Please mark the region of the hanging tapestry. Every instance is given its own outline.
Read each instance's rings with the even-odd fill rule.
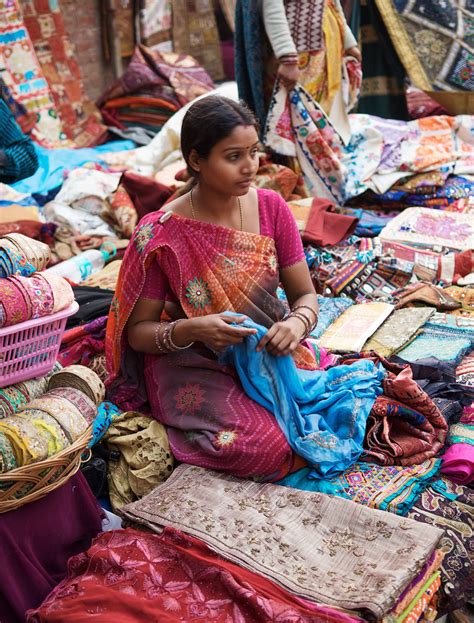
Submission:
[[[23,4],[24,23],[32,42],[43,73],[50,87],[55,106],[67,138],[71,139],[77,147],[93,146],[105,131],[105,126],[101,124],[98,112],[94,105],[90,102],[85,94],[75,51],[67,35],[58,2],[44,2],[44,0],[33,0]]]
[[[35,141],[46,147],[62,147],[67,146],[66,135],[58,115],[52,92],[49,86],[37,57],[18,4],[18,0],[0,0],[0,72],[5,83],[15,100],[36,117],[36,122],[31,134]]]
[[[414,85],[424,90],[465,91],[474,91],[474,73],[473,69],[474,55],[473,38],[474,16],[474,4],[472,0],[376,0],[376,4],[381,14],[400,59]]]
[[[169,41],[171,48],[172,32],[172,4],[171,0],[141,0],[140,20],[141,42],[148,47],[153,47]]]
[[[198,60],[214,80],[220,80],[224,78],[223,64],[218,32],[212,0],[173,0],[173,48],[175,52],[189,54]]]

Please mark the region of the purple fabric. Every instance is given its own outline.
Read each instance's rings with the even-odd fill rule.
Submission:
[[[16,510],[0,514],[0,558],[2,562],[0,569],[0,623],[24,623],[26,610],[38,607],[55,586],[66,576],[67,562],[70,557],[86,550],[90,545],[91,541],[101,530],[102,511],[98,506],[82,474],[79,472],[68,480],[65,484],[38,501],[25,505]]]

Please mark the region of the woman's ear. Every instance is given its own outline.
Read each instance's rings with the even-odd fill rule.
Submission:
[[[192,149],[189,155],[189,166],[197,173],[201,172],[200,171],[200,159],[199,155],[195,149]]]

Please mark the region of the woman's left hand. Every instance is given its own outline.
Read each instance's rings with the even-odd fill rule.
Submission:
[[[344,54],[346,56],[350,56],[354,57],[357,61],[362,62],[362,57],[360,49],[356,46],[346,50]]]
[[[261,340],[257,346],[257,351],[261,351],[265,348],[271,355],[278,356],[288,355],[295,351],[301,340],[305,331],[303,324],[298,318],[289,318],[284,321],[277,322],[272,326]]]

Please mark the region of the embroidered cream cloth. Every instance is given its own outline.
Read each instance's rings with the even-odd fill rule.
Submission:
[[[163,526],[171,526],[201,539],[222,556],[269,578],[293,593],[317,602],[374,615],[379,620],[390,610],[403,590],[419,572],[443,534],[441,530],[386,512],[368,508],[341,498],[274,485],[241,480],[231,476],[189,465],[180,465],[164,484],[160,485],[144,498],[121,509],[122,514],[133,521],[146,525],[158,533]]]

